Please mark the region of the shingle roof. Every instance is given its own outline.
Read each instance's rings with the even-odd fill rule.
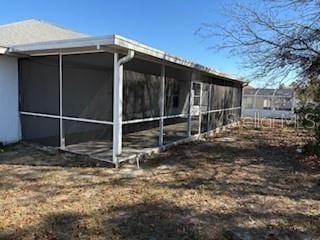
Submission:
[[[243,93],[245,95],[255,95],[257,91],[257,89],[253,88],[244,88]]]
[[[275,96],[279,96],[292,97],[294,93],[294,89],[292,88],[286,88],[282,89],[278,89],[276,93],[275,92]]]
[[[84,37],[90,36],[79,32],[78,32],[61,27],[47,22],[42,20],[32,19],[17,22],[3,25],[0,25],[0,46],[7,47],[20,44],[26,44],[38,42],[53,41],[55,40],[72,39]]]
[[[294,93],[294,89],[290,88],[276,89],[272,89],[254,88],[244,88],[244,90],[243,94],[246,96],[250,95],[265,96],[279,96],[288,97],[292,97]]]
[[[275,90],[276,89],[260,89],[257,91],[257,95],[261,95],[268,96],[268,95],[272,96],[274,94]]]

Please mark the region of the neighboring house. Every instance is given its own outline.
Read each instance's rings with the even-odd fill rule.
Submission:
[[[257,88],[259,89],[251,88],[244,88],[243,93],[242,116],[245,117],[268,118],[290,118],[294,117],[295,100],[294,89],[292,88],[271,89]]]
[[[150,150],[164,149],[172,145],[189,140],[239,120],[241,113],[241,104],[243,81],[237,78],[171,55],[161,51],[116,35],[93,37],[38,20],[29,20],[0,26],[0,44],[1,48],[0,63],[0,109],[1,113],[0,126],[0,142],[9,143],[21,140],[33,141],[57,147],[63,150],[86,155],[116,164]]]

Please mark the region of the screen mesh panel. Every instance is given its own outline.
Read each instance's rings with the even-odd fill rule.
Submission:
[[[20,107],[20,111],[26,111],[39,113],[52,114],[59,115],[59,60],[58,56],[45,56],[43,57],[37,57],[23,58],[19,60],[19,73]]]
[[[19,83],[20,105],[20,111],[37,113],[59,115],[59,60],[58,56],[47,56],[45,57],[32,57],[19,59]],[[60,139],[59,120],[57,119],[33,116],[29,116],[21,115],[22,140],[38,142],[50,146],[60,146]]]
[[[217,119],[217,114],[219,113],[214,112],[213,113],[209,113],[209,124],[208,122],[209,129],[208,129],[209,131],[212,130],[216,129],[218,126],[217,121],[216,117]]]
[[[95,53],[93,54],[83,54],[62,56],[62,83],[62,102],[63,116],[88,119],[112,121],[113,106],[112,101],[113,95],[112,91],[113,73],[113,55],[105,53]],[[47,56],[45,57],[35,57],[20,59],[19,64],[19,74],[21,100],[20,107],[21,111],[26,111],[34,113],[49,114],[59,116],[60,88],[60,83],[59,56]],[[36,116],[31,117],[27,116],[23,116],[22,125],[23,139],[27,140],[31,139],[49,145],[60,146],[60,133],[59,119],[53,118],[47,118]],[[66,145],[87,141],[106,139],[110,140],[112,136],[112,127],[105,125],[63,120],[63,124],[64,136],[66,141]],[[39,126],[39,130],[31,126]],[[43,132],[43,136],[39,136],[39,132]]]
[[[112,151],[112,144],[113,126],[107,124],[83,122],[87,119],[113,122],[113,54],[105,53],[85,54],[65,55],[62,59],[62,83],[62,115],[68,117],[81,118],[77,120],[63,120],[63,129],[66,147],[79,145],[71,150],[82,153],[84,148],[89,154],[98,154]],[[199,72],[192,74],[190,70],[171,65],[165,67],[164,110],[164,134],[163,139],[165,145],[188,137],[188,116],[190,104],[189,99],[193,100],[191,130],[193,135],[199,132],[204,133],[232,122],[240,118],[240,109],[226,110],[226,108],[233,108],[241,105],[241,88],[237,84],[207,76]],[[162,64],[141,60],[138,54],[134,59],[124,64],[123,81],[123,129],[123,147],[134,149],[159,146],[160,123],[161,75]],[[38,57],[24,58],[19,61],[20,80],[21,110],[36,113],[50,114],[59,116],[59,57],[54,55],[49,57]],[[22,116],[23,139],[41,142],[48,145],[59,146],[60,142],[59,130],[59,119],[29,116]],[[190,96],[191,79],[192,77],[192,95]],[[140,122],[130,122],[130,121],[146,119]],[[280,106],[286,106],[284,102]],[[101,147],[96,149],[95,145]],[[217,112],[207,112],[214,110]]]
[[[123,115],[123,119],[126,120],[140,119],[160,116],[160,105],[159,107],[160,91],[161,77],[159,76],[140,73],[134,72],[129,70],[124,72],[124,94]]]
[[[91,54],[87,54],[63,56],[63,115],[67,116],[90,119],[112,121],[113,111],[113,55],[108,53],[95,53]]]
[[[160,135],[159,128],[159,120],[156,120],[152,121],[148,121],[140,123],[132,123],[123,125],[123,135],[122,139],[124,148],[134,149],[136,151],[140,149],[147,148],[154,148],[159,146],[159,133]]]
[[[190,80],[191,74],[186,70],[184,70],[167,66],[166,68],[165,91],[165,104],[164,115],[166,116],[179,115],[183,116],[167,119],[164,120],[164,143],[167,144],[178,140],[184,138],[188,138],[188,118],[189,104]]]
[[[126,121],[141,119],[156,118],[160,117],[161,76],[161,64],[154,63],[145,61],[141,59],[135,58],[124,65],[123,100],[123,120]],[[136,123],[128,123],[123,125],[123,136],[122,138],[124,147],[130,149],[154,148],[159,146],[159,120],[157,119],[152,121],[144,121]]]
[[[185,117],[181,117],[166,119],[164,121],[164,137],[163,135],[164,144],[168,144],[174,142],[188,137],[188,118],[187,116]]]
[[[42,117],[30,116],[23,115],[21,116],[22,132],[22,140],[37,142],[45,145],[58,147],[60,144],[60,136],[59,119],[48,118]]]
[[[211,96],[211,102],[210,106],[211,110],[216,110],[225,108],[224,107],[224,87],[219,85],[212,85]]]
[[[63,56],[63,90],[62,94],[63,104],[63,115],[69,117],[113,122],[113,54],[107,53],[91,53],[89,54],[80,54]],[[75,153],[84,154],[97,158],[110,161],[112,158],[112,148],[113,126],[99,123],[94,123],[72,120],[63,120],[63,127],[66,149]]]
[[[237,117],[237,115],[235,114],[237,114],[236,110],[227,110],[229,111],[225,111],[225,114],[224,112],[226,120],[224,121],[226,121],[225,124],[230,124],[236,121]]]
[[[190,83],[190,73],[187,71],[170,67],[166,67],[165,93],[165,116],[175,115],[182,114],[187,114],[188,112],[189,99]]]
[[[209,125],[208,119],[209,115],[206,112],[210,110],[210,99],[211,89],[211,85],[207,83],[202,83],[202,92],[201,111],[201,133],[209,131],[208,130],[208,123]]]
[[[66,150],[73,152],[73,153],[89,155],[90,157],[98,159],[105,161],[112,161],[112,149],[113,145],[112,140],[112,135],[113,129],[111,125],[107,125],[94,123],[81,122],[77,121],[64,120],[63,125],[65,136]]]
[[[191,134],[194,135],[199,133],[199,115],[197,116],[192,116],[191,127]]]
[[[63,120],[63,125],[64,133],[66,144],[67,145],[84,142],[93,141],[112,141],[112,135],[113,131],[111,125],[107,125],[94,123],[81,122],[77,121]]]
[[[201,133],[203,133],[209,131],[209,120],[208,122],[209,114],[207,113],[203,114],[202,113],[201,120]]]
[[[224,111],[222,110],[218,112],[217,111],[216,117],[216,121],[217,127],[222,127],[224,124]]]
[[[225,86],[224,89],[224,108],[231,108],[233,103],[233,88],[231,87]]]
[[[209,129],[207,130],[212,130],[223,126],[228,124],[234,121],[239,120],[240,116],[240,110],[232,110],[232,108],[239,107],[241,106],[241,94],[242,90],[239,86],[231,84],[226,84],[226,81],[219,82],[215,81],[216,82],[224,85],[219,85],[213,84],[211,88],[211,93],[210,110],[219,110],[218,112],[214,112],[209,114],[209,125],[208,123]],[[223,110],[228,109],[230,110]]]

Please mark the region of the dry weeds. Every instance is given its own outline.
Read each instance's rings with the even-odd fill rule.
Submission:
[[[0,238],[9,239],[320,239],[320,178],[318,161],[313,157],[297,153],[296,148],[312,138],[308,132],[287,127],[270,129],[263,129],[250,126],[242,126],[210,139],[179,146],[142,163],[139,171],[133,166],[127,165],[117,170],[109,167],[96,167],[90,162],[67,154],[46,152],[22,145],[16,146],[16,151],[0,154]]]

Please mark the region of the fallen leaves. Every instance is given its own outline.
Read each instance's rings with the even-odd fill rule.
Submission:
[[[246,126],[245,128],[235,128],[212,138],[180,146],[158,155],[141,163],[142,169],[136,169],[131,165],[124,166],[119,170],[88,165],[72,156],[43,152],[28,146],[17,146],[14,154],[0,156],[0,238],[17,239],[195,239],[243,239],[250,237],[254,239],[295,238],[320,235],[320,176],[316,170],[318,165],[307,165],[310,161],[309,156],[295,153],[295,149],[312,137],[309,133],[288,127],[271,130]]]

